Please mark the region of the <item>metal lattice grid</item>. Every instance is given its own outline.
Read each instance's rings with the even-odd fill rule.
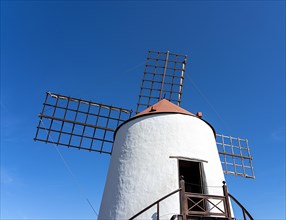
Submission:
[[[234,137],[217,134],[216,137],[217,145],[223,169],[225,174],[231,174],[248,178],[255,178],[254,173],[252,162],[252,158],[250,154],[250,151],[247,139],[236,138]]]
[[[132,111],[116,107],[101,104],[93,102],[52,93],[47,91],[45,102],[44,100],[42,111],[39,115],[40,120],[39,122],[34,140],[70,147],[103,153],[111,154],[112,152],[113,137],[115,129],[123,122],[131,117],[131,113]]]
[[[181,99],[183,82],[187,56],[168,52],[164,52],[148,51],[148,55],[145,67],[143,79],[141,84],[139,97],[137,105],[136,113],[140,112],[145,109],[149,107],[153,104],[164,98],[175,104],[180,105]]]

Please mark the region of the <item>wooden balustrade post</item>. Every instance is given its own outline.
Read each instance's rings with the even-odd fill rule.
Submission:
[[[157,204],[157,220],[159,220],[160,216],[159,218],[160,214],[159,207],[159,201]]]
[[[226,209],[225,211],[227,215],[226,218],[227,216],[228,220],[232,220],[231,213],[230,204],[229,200],[228,191],[227,187],[225,183],[227,182],[223,181],[223,191],[225,199]]]
[[[181,210],[182,220],[187,220],[187,216],[188,210],[187,201],[185,193],[185,184],[184,177],[182,176],[180,176],[180,189],[181,187],[180,196],[180,204]]]

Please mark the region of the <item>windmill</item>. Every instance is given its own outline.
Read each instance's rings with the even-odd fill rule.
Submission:
[[[58,94],[47,92],[39,118],[35,140],[58,145],[112,155],[99,215],[99,219],[165,219],[235,219],[230,199],[241,208],[244,219],[253,219],[247,210],[228,192],[224,178],[224,174],[230,174],[247,178],[254,178],[253,166],[248,144],[248,140],[219,134],[215,130],[202,116],[201,112],[194,114],[180,107],[187,56],[169,52],[148,51],[148,54],[136,109],[135,114],[130,110]]]

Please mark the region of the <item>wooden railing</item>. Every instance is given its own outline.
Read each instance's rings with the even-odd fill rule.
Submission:
[[[255,220],[254,219],[242,204],[234,197],[230,194],[228,194],[229,198],[231,198],[241,209],[243,216],[243,220],[249,220],[247,219],[251,220]]]
[[[128,219],[131,220],[133,220],[134,219],[149,209],[155,205],[156,205],[157,211],[157,220],[159,220],[160,208],[159,206],[160,202],[164,200],[174,194],[182,190],[180,189],[182,188],[180,188],[176,190],[161,198],[145,208],[141,211],[132,217]]]
[[[185,196],[187,200],[188,205],[188,209],[186,211],[186,215],[191,216],[189,215],[204,216],[213,216],[228,217],[228,215],[226,205],[225,197],[223,196],[208,195],[191,193],[185,193]]]
[[[188,216],[206,216],[210,217],[210,216],[227,218],[228,220],[232,219],[227,195],[227,189],[225,183],[223,184],[223,188],[224,196],[210,195],[194,193],[185,192],[185,188],[184,187],[185,183],[183,177],[181,177],[180,184],[181,189],[182,187],[181,200],[181,206],[182,220],[186,220]]]
[[[227,187],[224,181],[222,186],[224,195],[222,196],[193,193],[185,192],[185,183],[183,178],[181,178],[180,183],[180,188],[170,193],[151,204],[135,215],[128,220],[132,220],[139,216],[148,210],[152,207],[156,205],[157,211],[156,215],[156,219],[159,220],[160,218],[160,202],[164,200],[174,194],[180,192],[180,201],[181,207],[180,214],[176,215],[182,220],[187,220],[190,216],[211,217],[221,217],[225,219],[232,220],[229,199],[230,197],[242,210],[244,220],[253,220],[253,218],[250,214],[232,195],[228,193]]]

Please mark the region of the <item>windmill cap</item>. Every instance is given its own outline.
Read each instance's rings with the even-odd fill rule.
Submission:
[[[189,115],[196,116],[196,115],[180,107],[165,99],[162,99],[162,100],[153,105],[139,113],[134,116],[135,117],[137,117],[145,115],[161,113],[177,113]]]
[[[156,114],[163,114],[167,113],[176,114],[182,114],[192,116],[197,118],[203,121],[210,126],[213,131],[215,137],[216,135],[215,129],[212,127],[213,126],[206,121],[202,119],[202,114],[203,113],[199,112],[196,114],[194,114],[176,105],[165,99],[163,99],[151,106],[141,112],[140,112],[131,118],[125,121],[120,125],[116,129],[114,135],[114,139],[118,130],[118,129],[126,123],[137,118],[144,116]]]

